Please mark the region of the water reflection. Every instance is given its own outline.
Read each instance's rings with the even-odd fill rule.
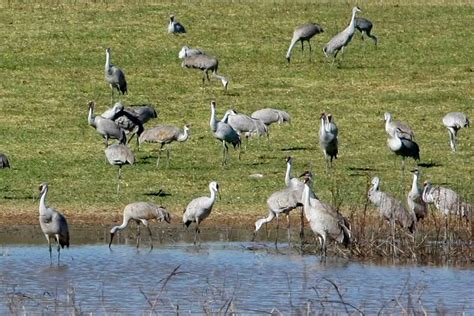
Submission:
[[[157,244],[152,252],[146,246],[138,250],[132,245],[114,245],[110,252],[105,242],[101,244],[76,246],[62,253],[61,266],[50,265],[47,245],[4,245],[0,253],[0,314],[25,312],[40,313],[71,313],[78,312],[99,314],[114,313],[139,314],[154,311],[158,313],[173,313],[233,311],[240,313],[269,312],[276,309],[285,314],[303,312],[327,312],[352,313],[357,309],[370,314],[377,313],[381,310],[387,313],[402,313],[402,309],[425,310],[429,313],[434,313],[438,307],[448,313],[459,312],[474,313],[472,285],[474,281],[474,272],[468,269],[362,264],[332,257],[322,264],[316,256],[302,256],[291,249],[282,247],[278,253],[271,243],[225,242],[204,243],[198,248],[189,243]]]

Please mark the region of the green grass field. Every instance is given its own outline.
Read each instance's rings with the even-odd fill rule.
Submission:
[[[354,2],[264,1],[188,1],[178,4],[174,1],[161,1],[154,4],[123,2],[100,3],[72,1],[38,5],[1,2],[0,19],[0,131],[1,135],[0,150],[10,158],[12,168],[0,172],[0,211],[5,212],[29,212],[36,221],[38,185],[44,180],[50,184],[49,204],[66,212],[73,223],[75,214],[119,212],[129,202],[147,200],[162,204],[177,216],[193,197],[208,194],[208,181],[217,180],[223,190],[213,212],[226,216],[266,214],[266,198],[284,185],[285,156],[294,156],[295,175],[310,167],[316,175],[314,189],[323,200],[330,201],[335,197],[342,210],[363,208],[369,180],[375,174],[382,179],[382,190],[390,191],[404,200],[411,183],[410,169],[416,165],[412,160],[407,161],[407,171],[402,179],[399,159],[387,149],[382,115],[387,111],[414,128],[421,151],[421,163],[431,167],[422,169],[422,178],[453,188],[469,201],[473,201],[473,129],[463,129],[459,134],[459,151],[452,155],[448,142],[448,133],[440,121],[446,112],[461,111],[474,118],[473,79],[474,25],[474,6],[469,1],[375,1],[358,3],[366,17],[374,22],[373,33],[379,37],[378,47],[356,34],[346,50],[340,67],[332,66],[322,53],[323,44],[347,25]],[[171,166],[155,168],[156,145],[145,145],[137,154],[137,164],[124,167],[121,196],[115,194],[117,168],[105,163],[102,138],[87,122],[87,101],[96,100],[98,114],[110,106],[110,90],[104,79],[105,47],[112,48],[112,62],[125,71],[130,93],[121,99],[127,104],[153,103],[159,111],[159,119],[147,123],[147,128],[158,124],[191,125],[191,138],[185,143],[173,144]],[[217,102],[219,118],[229,107],[248,114],[263,107],[281,108],[292,114],[292,125],[271,126],[271,140],[251,138],[240,162],[232,149],[230,165],[221,168],[221,145],[213,137],[209,129],[210,103],[214,98]],[[202,88],[200,72],[181,68],[177,53],[184,44],[203,49],[219,58],[219,71],[231,79],[227,95],[216,79]],[[340,155],[330,175],[326,173],[323,155],[318,143],[319,114],[324,111],[333,113],[339,129]],[[319,23],[326,31],[312,39],[312,62],[296,45],[291,65],[287,65],[285,54],[295,27],[309,21]],[[166,34],[168,17],[172,12],[188,31],[183,37]],[[149,195],[160,190],[170,194],[165,196]],[[254,173],[264,174],[262,179],[249,178]]]

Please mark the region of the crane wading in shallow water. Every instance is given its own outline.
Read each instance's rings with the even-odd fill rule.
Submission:
[[[293,36],[289,47],[286,56],[288,63],[290,63],[291,59],[291,52],[293,48],[299,40],[301,43],[301,47],[303,53],[304,50],[304,41],[308,41],[309,51],[309,58],[311,61],[311,52],[312,50],[310,40],[314,35],[324,32],[321,26],[317,24],[313,23],[307,23],[296,28],[294,32],[293,31]]]
[[[175,141],[180,142],[184,142],[188,139],[189,135],[189,125],[185,124],[182,130],[177,127],[169,125],[162,125],[156,126],[143,132],[139,139],[139,143],[141,144],[145,142],[154,143],[159,143],[160,145],[156,166],[158,167],[161,155],[165,145],[171,143]],[[167,167],[169,166],[170,156],[170,150],[167,146]]]
[[[128,225],[131,220],[135,221],[137,225],[136,246],[139,249],[140,238],[140,224],[142,223],[148,230],[150,238],[150,248],[153,249],[153,245],[152,234],[148,221],[152,220],[163,221],[170,223],[171,218],[170,215],[164,207],[148,202],[134,202],[126,206],[123,211],[123,221],[121,225],[113,227],[110,232],[110,237],[109,248],[110,248],[115,234],[125,229]]]
[[[219,186],[217,182],[213,181],[209,183],[210,197],[205,196],[193,199],[187,206],[183,213],[183,224],[187,227],[189,227],[191,223],[195,222],[196,224],[194,239],[194,244],[196,245],[198,234],[200,237],[200,230],[199,226],[202,221],[209,216],[211,212],[216,199],[216,196],[219,191]]]
[[[450,146],[453,152],[455,152],[457,148],[456,139],[457,133],[460,129],[465,128],[470,126],[470,121],[468,117],[464,113],[458,112],[450,112],[444,116],[442,120],[443,124],[448,130],[449,136]]]
[[[52,263],[52,249],[51,244],[53,239],[57,241],[58,262],[58,266],[60,262],[60,249],[65,247],[69,248],[70,243],[69,238],[69,231],[67,222],[65,217],[60,213],[53,208],[48,207],[46,204],[46,198],[48,191],[48,183],[41,183],[39,187],[40,194],[39,215],[39,220],[42,231],[46,238],[48,242],[50,257],[51,265]]]
[[[353,7],[352,11],[352,15],[350,23],[344,30],[336,35],[327,43],[323,49],[323,52],[326,57],[329,57],[329,55],[334,55],[332,64],[334,64],[337,55],[340,50],[343,55],[344,47],[349,44],[352,38],[355,31],[355,16],[357,12],[362,12],[359,7]]]
[[[240,154],[241,140],[239,135],[229,124],[216,120],[216,102],[211,100],[211,112],[210,125],[211,131],[216,139],[222,142],[223,148],[223,156],[222,165],[226,165],[228,158],[228,148],[227,143],[232,144],[234,148],[239,147],[239,153],[238,158],[240,161]]]
[[[305,180],[304,185],[304,189],[302,197],[303,205],[305,216],[308,221],[313,232],[320,239],[322,259],[327,256],[327,244],[329,238],[342,244],[347,248],[352,241],[352,235],[349,221],[337,210],[315,198],[311,198],[311,196],[315,196],[310,187],[312,180],[312,176],[311,172],[307,172],[304,174]]]
[[[110,86],[111,90],[111,104],[113,104],[114,87],[120,93],[124,94],[128,93],[127,83],[126,81],[124,72],[121,69],[110,63],[111,55],[111,49],[107,47],[106,51],[105,74],[105,79]]]

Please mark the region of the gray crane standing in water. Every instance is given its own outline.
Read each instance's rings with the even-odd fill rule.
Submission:
[[[307,219],[313,232],[320,239],[322,257],[326,257],[327,253],[327,243],[329,238],[342,244],[346,247],[351,243],[352,239],[351,227],[349,221],[340,213],[335,209],[316,198],[311,198],[311,196],[315,196],[310,187],[312,180],[312,175],[309,171],[304,174],[305,177],[304,188],[302,197],[303,207],[306,219]]]
[[[57,244],[58,260],[58,266],[60,261],[60,249],[65,247],[69,248],[70,242],[68,225],[66,219],[63,215],[53,208],[46,206],[46,198],[48,191],[48,183],[41,183],[39,187],[40,194],[39,213],[39,220],[42,231],[46,238],[48,242],[50,257],[51,265],[52,263],[52,248],[51,246],[52,240],[55,240]]]
[[[445,218],[445,240],[447,240],[448,221],[451,214],[461,217],[464,217],[468,222],[471,215],[472,210],[472,206],[468,203],[462,200],[459,194],[451,189],[439,186],[433,187],[431,181],[425,181],[422,196],[423,201],[428,204],[434,204],[437,210],[443,214]]]
[[[105,154],[108,162],[112,165],[118,166],[117,183],[117,195],[119,194],[121,174],[121,170],[122,166],[128,164],[133,165],[135,161],[135,157],[133,153],[128,146],[123,143],[115,144],[108,146],[105,150]]]
[[[413,140],[415,136],[413,129],[407,124],[407,123],[396,120],[392,120],[392,116],[390,112],[385,112],[384,116],[385,124],[385,130],[389,137],[395,137],[395,134],[398,130],[399,136],[406,139]]]
[[[355,17],[357,12],[362,12],[360,8],[356,6],[352,10],[352,15],[350,23],[344,30],[336,35],[327,43],[323,49],[323,52],[327,58],[330,55],[334,54],[333,64],[339,51],[341,51],[341,56],[343,53],[345,45],[346,46],[349,44],[352,38],[355,31]]]
[[[427,215],[428,211],[426,203],[423,201],[422,196],[423,190],[418,187],[418,183],[420,172],[417,168],[411,172],[413,172],[413,180],[411,189],[408,194],[407,199],[407,204],[409,207],[409,209],[415,213],[417,221],[424,219]]]
[[[468,117],[464,113],[458,112],[450,112],[445,115],[442,120],[444,126],[448,129],[451,150],[455,153],[456,149],[456,139],[457,133],[461,128],[470,127],[470,121]]]
[[[152,234],[149,224],[149,220],[165,221],[170,224],[171,217],[167,210],[162,206],[149,202],[134,202],[126,205],[123,211],[123,221],[121,225],[113,227],[110,232],[110,237],[109,248],[110,248],[115,234],[125,229],[128,225],[131,220],[135,221],[137,225],[136,246],[139,249],[140,238],[140,224],[143,224],[148,230],[150,238],[150,248],[153,249],[153,245]]]
[[[372,185],[368,191],[368,198],[371,203],[378,207],[380,216],[383,219],[388,221],[390,226],[392,242],[392,250],[395,255],[395,225],[398,223],[402,228],[407,230],[414,235],[416,228],[416,216],[414,212],[405,208],[401,201],[389,194],[380,190],[380,180],[378,177],[374,177],[371,182]]]
[[[288,63],[290,63],[291,59],[291,51],[299,40],[301,43],[302,52],[304,49],[304,41],[307,41],[309,46],[309,55],[311,61],[311,53],[312,47],[311,49],[310,39],[317,34],[324,32],[321,26],[317,24],[313,23],[309,23],[301,25],[294,30],[292,39],[288,50],[286,56]]]
[[[192,48],[186,45],[182,47],[178,54],[178,58],[180,59],[184,59],[188,57],[205,54],[206,53],[202,50],[197,48]]]
[[[10,168],[10,163],[6,155],[2,153],[0,153],[0,169],[5,168]]]
[[[120,142],[126,142],[126,136],[125,131],[121,128],[113,121],[109,119],[103,117],[99,115],[98,116],[94,115],[94,108],[96,104],[93,100],[88,103],[89,110],[88,115],[88,121],[89,125],[95,128],[98,133],[102,135],[104,139],[104,143],[106,148],[108,147],[108,139],[116,139]]]
[[[162,125],[156,126],[150,129],[145,130],[141,135],[139,139],[139,143],[141,144],[145,142],[154,143],[159,143],[160,145],[156,166],[158,167],[162,151],[165,145],[171,143],[175,141],[180,142],[184,142],[188,139],[189,135],[189,125],[185,124],[183,129],[173,126],[169,125]],[[170,151],[168,146],[167,148],[167,167],[169,166],[170,156]]]
[[[210,124],[211,130],[215,138],[222,142],[223,148],[223,159],[222,164],[225,165],[227,164],[228,156],[228,148],[227,143],[232,144],[234,148],[239,147],[239,161],[240,159],[240,154],[241,140],[239,135],[229,124],[216,120],[216,102],[211,100],[211,113]]]
[[[186,33],[186,31],[183,25],[179,22],[175,20],[175,16],[174,15],[170,15],[169,19],[170,19],[168,26],[168,33],[172,33],[176,34],[181,33]]]
[[[197,238],[200,234],[200,230],[199,226],[203,220],[209,216],[211,212],[216,199],[216,196],[219,191],[219,185],[215,180],[209,183],[210,196],[205,196],[196,198],[191,201],[187,206],[183,213],[183,223],[187,228],[191,223],[195,222],[196,224],[194,239],[194,244],[196,245]]]
[[[338,129],[334,122],[331,114],[326,115],[324,112],[320,115],[321,123],[319,134],[319,138],[320,144],[323,150],[324,155],[326,162],[326,166],[332,166],[332,162],[333,158],[337,159],[338,151]]]
[[[275,246],[276,248],[278,241],[279,219],[280,214],[285,214],[287,219],[287,235],[289,245],[291,239],[290,228],[289,213],[294,209],[301,205],[299,202],[301,200],[301,196],[298,191],[291,187],[284,188],[285,189],[272,193],[267,200],[268,212],[268,217],[260,219],[255,222],[255,229],[254,233],[253,240],[255,239],[257,233],[263,224],[269,223],[271,221],[276,217],[277,221],[276,231]]]
[[[111,90],[111,103],[113,103],[114,88],[118,90],[120,93],[125,94],[128,92],[127,85],[124,72],[119,68],[114,65],[110,63],[111,55],[111,49],[106,47],[105,77],[105,79],[110,86]]]
[[[387,139],[387,143],[390,150],[396,154],[402,157],[402,172],[404,172],[405,166],[405,158],[410,157],[416,160],[420,160],[420,150],[418,144],[414,141],[410,139],[406,138],[402,138],[400,135],[402,134],[401,130],[397,129],[394,134],[394,137],[390,137]]]
[[[184,58],[181,65],[184,68],[189,68],[200,69],[203,73],[202,82],[205,83],[206,77],[209,82],[210,80],[208,72],[211,70],[212,76],[220,80],[225,90],[227,90],[228,85],[230,81],[225,77],[217,74],[218,68],[219,63],[217,58],[209,56],[205,54],[198,54],[200,55],[195,55]]]
[[[361,37],[363,41],[364,39],[364,33],[370,38],[374,41],[374,42],[376,46],[378,42],[378,38],[374,35],[370,33],[373,27],[373,25],[371,21],[365,18],[361,17],[356,17],[355,20],[355,27],[360,33],[361,31]]]

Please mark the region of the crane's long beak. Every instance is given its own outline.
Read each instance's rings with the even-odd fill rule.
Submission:
[[[109,248],[111,248],[112,240],[113,242],[114,235],[115,234],[111,233],[110,236]]]

